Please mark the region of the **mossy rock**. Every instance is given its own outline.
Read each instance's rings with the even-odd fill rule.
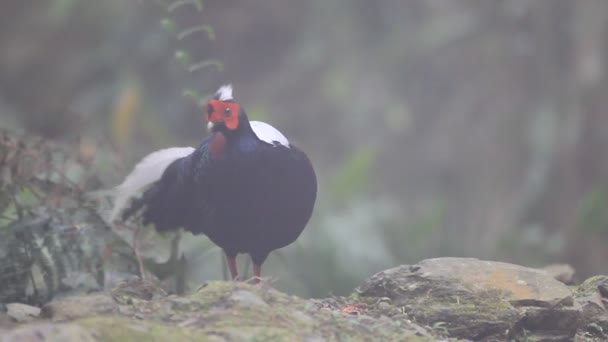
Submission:
[[[582,323],[584,327],[580,333],[578,341],[604,341],[608,340],[608,276],[602,275],[589,278],[580,285],[574,288],[574,292],[575,300],[582,310]]]
[[[469,258],[438,258],[425,260],[416,265],[404,265],[378,273],[367,280],[359,289],[360,296],[370,298],[387,298],[392,306],[398,308],[411,319],[420,324],[443,330],[450,336],[475,340],[494,341],[530,339],[540,336],[554,340],[571,340],[577,330],[580,311],[574,304],[572,293],[568,287],[554,279],[545,272],[507,263],[485,261]]]
[[[7,325],[0,314],[0,342],[25,340],[52,341],[268,341],[452,341],[459,339],[482,341],[572,341],[575,337],[581,341],[605,341],[608,329],[604,293],[608,277],[593,277],[578,287],[569,288],[542,271],[510,264],[458,258],[427,259],[416,265],[397,267],[372,276],[350,296],[306,300],[277,291],[268,284],[254,285],[241,282],[209,282],[193,293],[183,296],[169,295],[152,283],[137,281],[124,282],[111,291],[57,298],[43,307],[39,321],[22,325]]]
[[[279,292],[266,285],[255,285],[233,282],[209,282],[195,293],[185,296],[164,295],[160,292],[149,298],[137,293],[138,289],[150,290],[150,284],[143,286],[135,284],[127,291],[123,285],[120,293],[113,291],[112,295],[121,300],[116,303],[117,310],[97,311],[98,306],[89,301],[89,311],[83,310],[79,303],[85,303],[87,296],[96,296],[98,301],[101,294],[85,295],[80,299],[68,298],[48,304],[55,310],[42,310],[48,313],[46,318],[52,321],[58,319],[64,322],[52,324],[53,329],[48,328],[48,322],[26,325],[12,330],[7,336],[8,341],[13,336],[22,336],[32,329],[46,337],[43,341],[63,340],[72,332],[101,341],[279,341],[368,341],[372,340],[419,341],[432,341],[437,340],[420,328],[411,328],[388,318],[374,318],[362,315],[349,315],[336,310],[325,310],[313,302]],[[77,310],[69,306],[79,306]],[[47,328],[41,329],[40,324]]]

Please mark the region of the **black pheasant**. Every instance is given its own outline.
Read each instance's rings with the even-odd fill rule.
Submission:
[[[232,279],[237,279],[236,254],[245,252],[251,256],[254,267],[254,277],[260,278],[261,266],[271,251],[285,246],[296,240],[308,222],[316,199],[317,187],[315,172],[306,154],[294,146],[275,128],[263,122],[249,121],[243,109],[233,98],[231,86],[222,86],[206,107],[206,119],[211,135],[202,141],[198,148],[171,148],[155,152],[143,159],[121,185],[115,189],[115,203],[111,217],[112,221],[120,216],[124,221],[136,212],[141,212],[144,224],[152,224],[160,231],[168,231],[183,228],[196,234],[204,234],[225,251]],[[132,199],[142,192],[142,196]]]

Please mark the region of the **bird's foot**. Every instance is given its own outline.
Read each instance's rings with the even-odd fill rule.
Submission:
[[[261,287],[263,287],[271,283],[273,281],[272,280],[268,278],[264,278],[257,276],[253,276],[245,281],[245,283],[255,285]]]

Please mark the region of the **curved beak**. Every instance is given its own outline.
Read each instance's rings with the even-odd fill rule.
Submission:
[[[209,132],[212,132],[215,125],[212,121],[209,121],[207,124],[207,128]]]

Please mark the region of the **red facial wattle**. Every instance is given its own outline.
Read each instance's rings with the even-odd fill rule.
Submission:
[[[213,158],[218,158],[223,154],[226,143],[226,137],[220,132],[216,132],[218,133],[215,133],[212,139],[209,144],[209,151],[211,154]]]
[[[239,105],[235,102],[222,101],[214,99],[211,99],[207,105],[206,110],[206,120],[211,123],[216,124],[223,122],[228,130],[234,130],[238,127],[239,123]]]

